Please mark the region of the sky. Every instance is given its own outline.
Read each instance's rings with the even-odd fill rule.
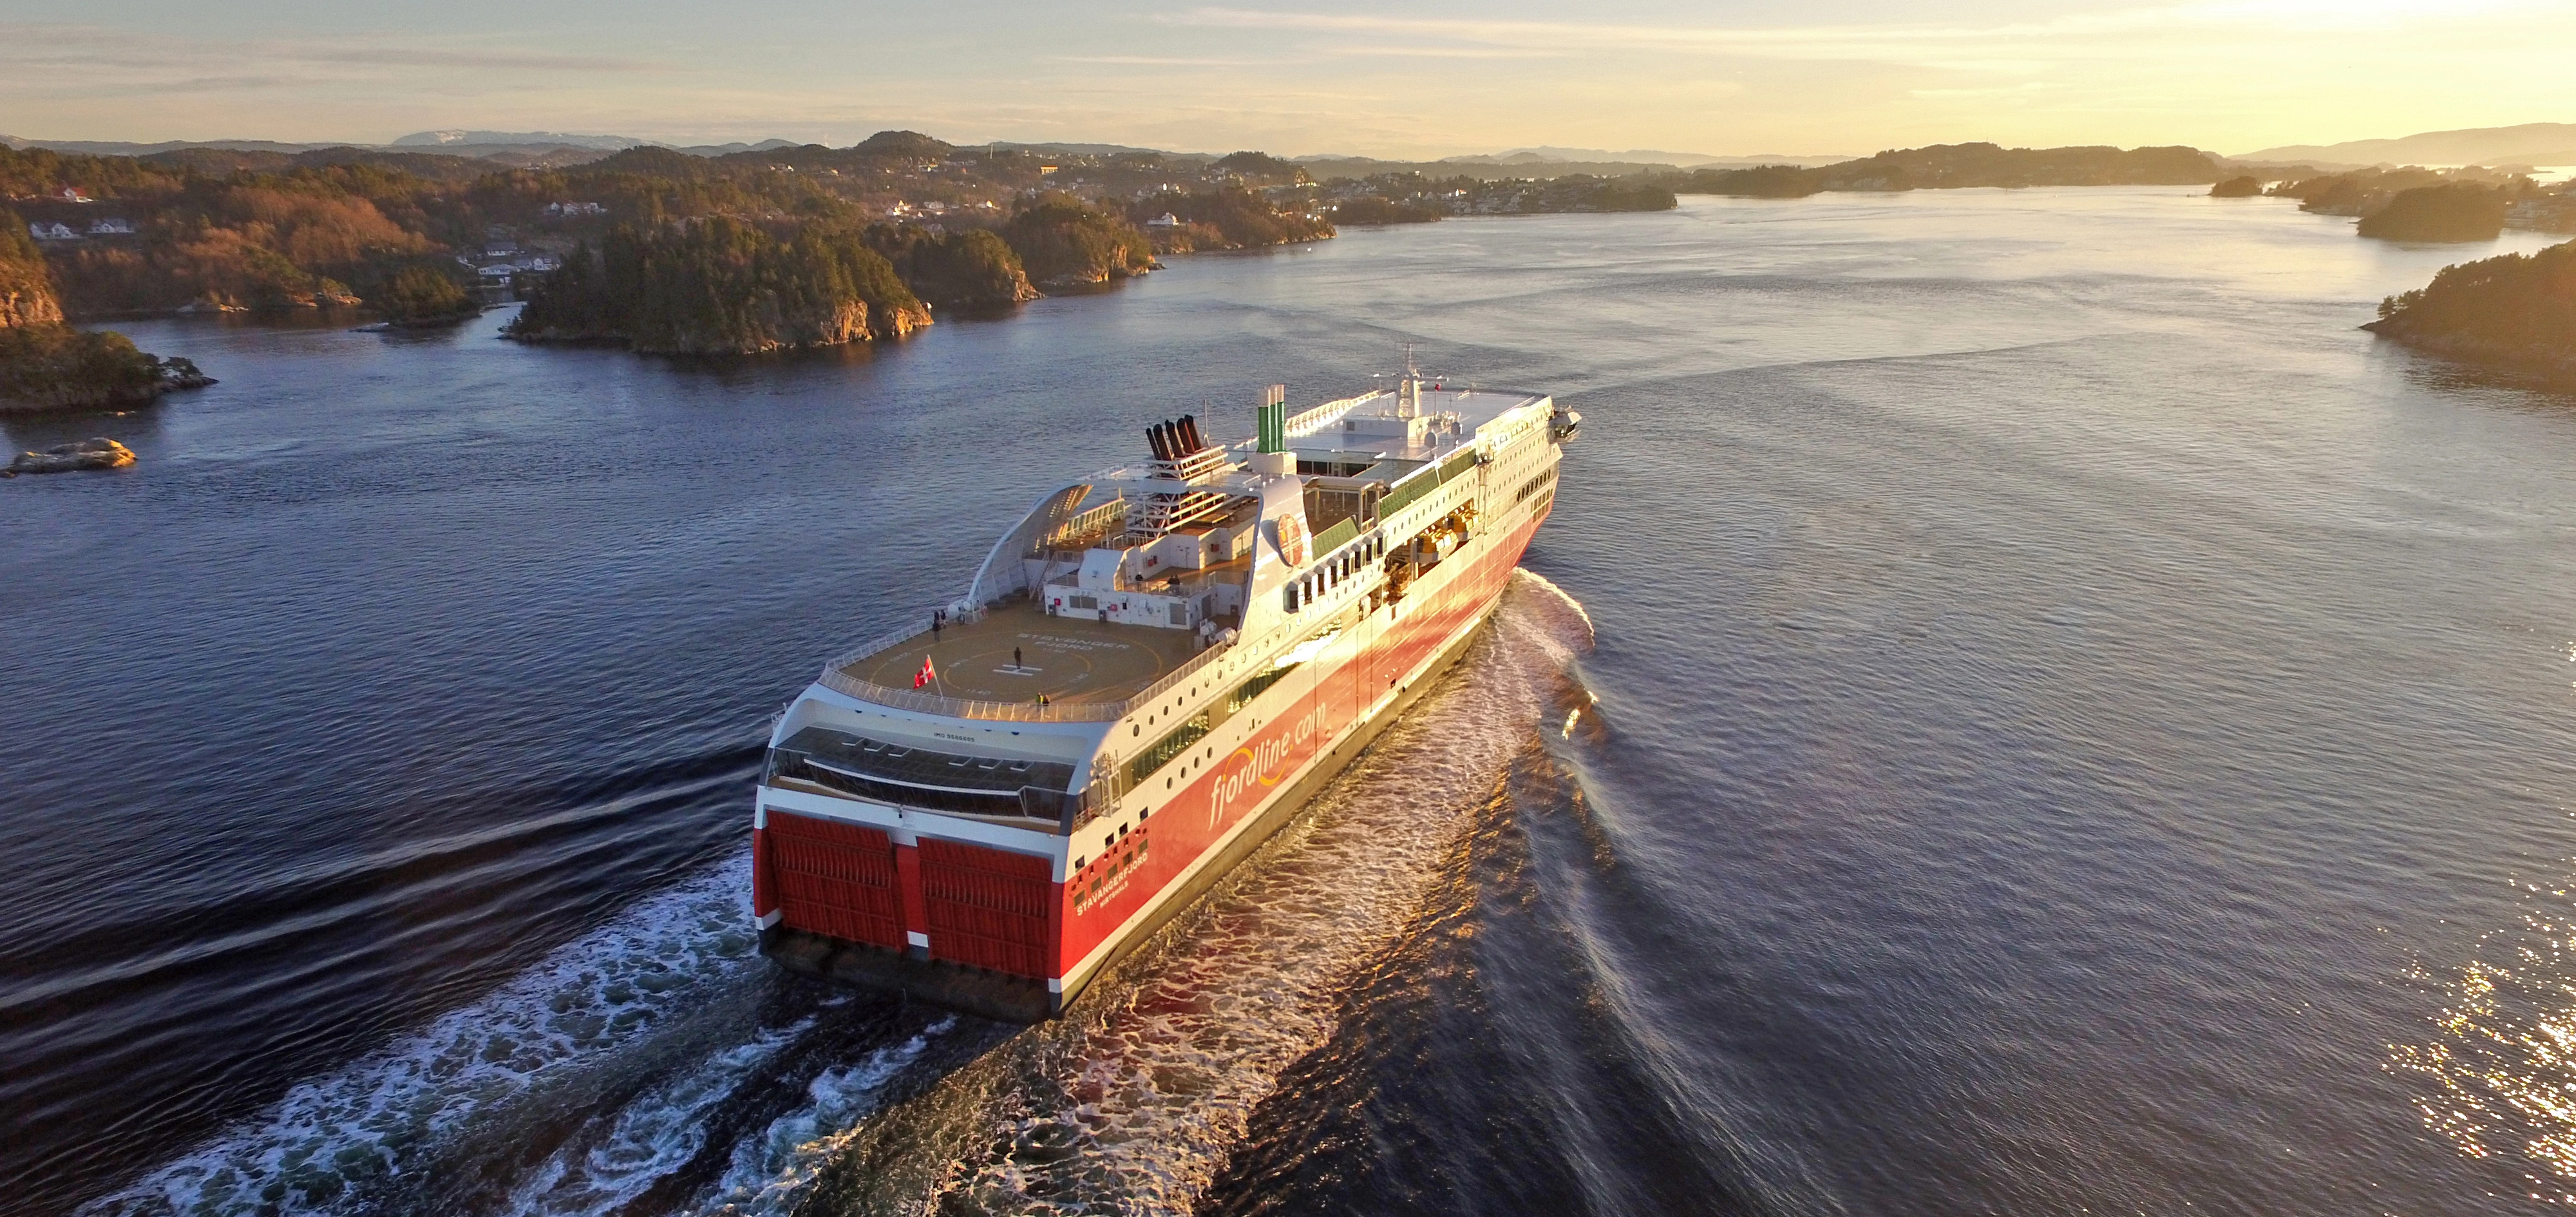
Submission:
[[[565,0],[386,5],[335,0],[0,0],[0,133],[42,139],[374,141],[435,128],[572,131],[693,143],[775,137],[845,146],[879,129],[915,129],[952,141],[1090,141],[1186,150],[1432,157],[1537,145],[1708,153],[1826,155],[1981,139],[2013,145],[2183,144],[2234,154],[2266,147],[2576,118],[2576,4],[2566,0],[1956,0],[1938,5],[1881,0],[1396,3],[1205,4],[926,0],[898,5],[807,0]]]

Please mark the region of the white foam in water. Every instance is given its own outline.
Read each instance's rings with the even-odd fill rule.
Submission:
[[[530,1217],[599,1217],[619,1211],[661,1179],[694,1159],[706,1146],[708,1116],[781,1049],[814,1026],[811,1018],[716,1052],[693,1069],[647,1091],[622,1110],[607,1135],[596,1144],[567,1144],[513,1193],[512,1212]]]
[[[987,1209],[1050,1209],[1097,1200],[1127,1212],[1187,1212],[1285,1069],[1330,1034],[1341,985],[1404,921],[1469,812],[1493,796],[1514,752],[1532,742],[1593,626],[1579,603],[1545,580],[1522,571],[1496,620],[1491,650],[1393,732],[1264,865],[1216,894],[1188,941],[1084,1004],[1094,1014],[1048,1025],[1003,1046],[1070,1103],[1014,1089],[976,1116],[1005,1142],[1070,1141],[1070,1149],[967,1165],[940,1183]],[[377,1207],[405,1173],[435,1166],[441,1144],[545,1083],[632,1050],[670,1016],[761,967],[745,910],[747,856],[641,904],[487,996],[347,1068],[299,1085],[267,1114],[185,1154],[85,1212],[92,1214],[354,1213]],[[708,1149],[708,1118],[812,1025],[811,1019],[716,1050],[629,1101],[601,1136],[575,1136],[511,1190],[510,1209],[529,1216],[615,1214]],[[726,1173],[691,1207],[732,1217],[788,1213],[877,1113],[889,1085],[958,1022],[952,1017],[813,1078],[801,1105],[733,1146]]]
[[[1331,1034],[1344,986],[1405,922],[1473,811],[1496,797],[1511,760],[1553,722],[1550,698],[1566,686],[1565,664],[1591,640],[1590,622],[1569,596],[1525,573],[1497,615],[1492,649],[1463,667],[1449,688],[1414,709],[1272,854],[1216,893],[1184,939],[1084,1003],[1088,1014],[1043,1027],[1005,1048],[1038,1086],[1010,1091],[978,1116],[1000,1142],[1037,1150],[974,1164],[944,1183],[970,1211],[1078,1211],[1085,1205],[1127,1213],[1188,1213],[1245,1132],[1254,1107],[1275,1089],[1280,1074]]]
[[[706,986],[739,976],[757,962],[757,940],[744,913],[750,861],[746,855],[695,880],[645,900],[611,924],[562,948],[488,996],[443,1015],[430,1026],[336,1072],[299,1084],[267,1113],[196,1148],[84,1211],[95,1214],[347,1213],[368,1209],[402,1174],[426,1165],[443,1139],[536,1086],[617,1052],[702,995]]]
[[[876,1049],[855,1065],[825,1070],[808,1085],[808,1104],[773,1121],[760,1136],[737,1143],[728,1172],[699,1206],[705,1211],[730,1215],[781,1214],[788,1212],[817,1174],[855,1135],[863,1119],[875,1111],[888,1084],[919,1057],[931,1039],[951,1031],[958,1021],[952,1016],[942,1019],[902,1043]]]

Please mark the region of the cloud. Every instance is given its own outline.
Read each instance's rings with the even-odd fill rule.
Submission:
[[[1237,67],[1261,66],[1273,61],[1264,60],[1126,55],[1046,56],[1048,62],[1113,65]]]
[[[85,26],[0,23],[0,63],[19,68],[82,68],[159,69],[214,62],[267,66],[465,68],[554,73],[643,73],[676,71],[676,65],[627,57],[539,51],[482,45],[466,40],[441,40],[408,33],[323,39],[201,40]]]
[[[1407,17],[1204,7],[1162,18],[1180,26],[1370,34],[1562,53],[1574,49],[1782,58],[1922,62],[1928,55],[1956,59],[1964,48],[2057,44],[2121,57],[2160,50],[2169,44],[2251,35],[2308,39],[2420,27],[2455,27],[2466,18],[2561,17],[2564,9],[2527,0],[2457,0],[2437,8],[2398,0],[2216,0],[2065,15],[2041,21],[1978,25],[1918,24],[1771,27]]]
[[[1505,47],[1446,47],[1415,45],[1397,47],[1378,45],[1337,45],[1326,53],[1336,56],[1399,58],[1484,59],[1500,60],[1517,59],[1555,59],[1569,57],[1570,52],[1560,49]]]

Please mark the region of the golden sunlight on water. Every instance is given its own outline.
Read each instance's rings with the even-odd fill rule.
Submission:
[[[2576,1207],[2576,926],[2561,915],[2535,912],[2517,930],[2491,934],[2481,946],[2486,958],[2464,964],[2455,980],[2441,982],[2419,969],[2417,979],[2441,986],[2447,1001],[2428,1043],[2392,1046],[2390,1068],[2419,1078],[2425,1089],[2416,1103],[2427,1126],[2473,1158],[2497,1158],[2517,1164],[2535,1200]],[[2573,908],[2566,888],[2534,888],[2531,897],[2550,901],[2562,915]]]

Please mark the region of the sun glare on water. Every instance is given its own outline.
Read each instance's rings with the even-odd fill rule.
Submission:
[[[2427,1127],[2473,1158],[2497,1158],[2517,1166],[2537,1200],[2576,1207],[2576,927],[2565,916],[2533,913],[2518,928],[2490,936],[2485,946],[2490,957],[2465,964],[2455,979],[2439,983],[2447,1001],[2428,1043],[2392,1046],[2389,1068],[2417,1078],[2425,1086],[2416,1103]],[[2563,913],[2569,907],[2566,889],[2534,889],[2532,895],[2552,900]]]

